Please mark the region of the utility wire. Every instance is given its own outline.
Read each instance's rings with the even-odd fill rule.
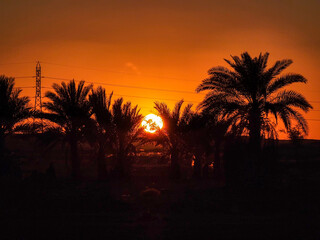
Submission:
[[[190,94],[194,94],[201,95],[205,93],[198,93],[190,91],[175,90],[171,89],[166,89],[152,88],[129,85],[127,85],[113,84],[100,82],[88,81],[83,80],[87,83],[104,85],[109,86],[119,87],[126,88],[130,88],[139,89],[157,91],[170,92],[185,93]],[[46,77],[44,76],[41,78],[45,78],[59,80],[63,80],[68,81],[73,80],[77,82],[79,82],[82,80],[69,79],[65,78],[51,77]],[[315,103],[320,103],[320,101],[310,101],[308,102]]]
[[[109,70],[93,68],[84,67],[82,66],[68,65],[56,63],[46,62],[41,62],[41,63],[58,66],[63,67],[72,68],[76,68],[89,70],[106,72],[122,74],[130,75],[134,75],[134,76],[138,75],[140,76],[153,78],[166,79],[176,80],[185,81],[198,82],[198,83],[202,81],[203,80],[195,80],[187,79],[172,77],[163,76],[151,75],[146,75],[133,73],[122,71]],[[303,91],[305,92],[318,92],[320,91],[309,90]]]
[[[167,101],[172,101],[176,102],[182,100],[174,99],[158,98],[149,97],[141,96],[129,95],[113,94],[114,96],[125,97],[139,98],[144,99],[158,100]],[[201,103],[196,101],[191,101],[186,100],[183,102],[197,103]],[[43,87],[41,88],[52,89],[52,87],[51,87]]]
[[[320,121],[320,119],[307,119],[305,120],[312,121]]]
[[[37,63],[35,62],[15,62],[11,63],[0,63],[0,65],[11,65],[22,64],[26,64]]]
[[[177,90],[169,89],[163,89],[155,88],[143,87],[139,86],[127,85],[113,84],[100,82],[86,81],[86,83],[97,84],[109,86],[119,87],[126,88],[140,89],[147,90],[156,91],[171,92],[182,93],[193,94],[197,94],[196,92],[188,91]],[[45,77],[45,76],[41,78],[44,78],[60,80],[72,80],[72,79],[59,78],[53,77]],[[81,80],[73,80],[79,82]]]
[[[42,78],[52,79],[57,80],[61,80],[70,81],[75,79],[68,79],[64,78],[52,77],[42,76]],[[74,80],[77,81],[79,80]]]
[[[35,78],[35,76],[19,76],[17,77],[13,77],[16,78]]]
[[[140,96],[128,95],[124,95],[114,94],[115,96],[130,97],[136,98],[149,99],[156,100],[173,101],[179,101],[178,99],[174,99],[156,98]],[[70,79],[56,78],[50,77],[46,77],[46,78],[62,80],[72,80]],[[201,103],[198,101],[187,101],[187,100],[184,102],[197,103]],[[52,89],[52,87],[42,86],[43,89]],[[19,87],[22,88],[35,88],[30,86],[26,87]],[[309,101],[315,103],[320,103],[320,101]],[[313,110],[313,109],[309,111],[320,111],[320,110]],[[89,83],[97,83],[95,82],[86,82]],[[74,80],[78,82],[80,81],[78,80]],[[136,87],[134,88],[138,88],[140,87]],[[164,88],[163,90],[165,91]],[[144,89],[143,87],[142,89]],[[156,90],[155,88],[154,90]],[[174,91],[173,89],[172,91]]]
[[[146,97],[140,96],[128,95],[124,95],[114,94],[115,96],[128,97],[139,98],[146,99],[157,100],[172,101],[176,102],[182,100],[180,99],[181,100],[174,99],[170,99],[158,98]],[[184,102],[196,103],[200,103],[201,102],[194,101],[190,101],[184,100]]]
[[[79,66],[69,65],[52,63],[48,62],[39,62],[41,63],[58,66],[72,68],[76,68],[89,70],[106,72],[115,73],[121,74],[132,75],[136,76],[138,74],[134,73],[131,73],[123,71],[119,71],[109,70],[104,69],[90,68]],[[165,79],[177,80],[184,81],[199,82],[195,80],[194,80],[179,78],[162,76],[148,75],[143,75],[139,74],[139,76],[154,78]]]
[[[197,94],[190,91],[183,91],[175,90],[167,89],[169,90],[164,89],[150,88],[127,85],[111,84],[96,82],[86,81],[86,83],[96,84],[112,86],[128,88],[143,89],[148,90],[161,91],[185,93],[190,93]],[[82,80],[69,79],[65,78],[51,77],[45,77],[44,75],[43,79],[44,78],[59,80],[64,80],[68,81],[73,80],[77,82],[79,82]],[[156,98],[147,97],[128,95],[124,95],[122,96],[138,98],[153,99],[158,99]],[[170,99],[166,99],[158,98],[159,100],[176,101],[180,101],[178,100]],[[308,102],[315,103],[320,103],[320,101],[310,101]],[[187,102],[192,102],[199,103],[201,102],[191,101],[184,101]],[[41,87],[44,88],[51,88],[49,87]]]

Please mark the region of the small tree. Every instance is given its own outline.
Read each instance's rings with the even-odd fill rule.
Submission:
[[[1,75],[0,78],[0,152],[3,153],[5,144],[5,137],[15,132],[19,129],[17,126],[21,121],[26,119],[32,116],[31,106],[28,106],[29,101],[29,97],[20,97],[21,89],[15,89],[14,86],[15,85],[14,78],[8,77]]]
[[[22,90],[14,87],[15,83],[13,78],[2,75],[0,77],[0,176],[2,175],[13,174],[20,177],[20,167],[12,156],[8,157],[8,153],[5,147],[5,143],[6,137],[10,135],[20,131],[19,129],[22,125],[22,121],[32,116],[31,107],[28,106],[29,101],[29,97],[19,97]]]
[[[111,100],[113,93],[110,94],[109,97],[106,95],[105,91],[102,87],[98,87],[96,90],[92,90],[92,92],[89,98],[90,103],[92,107],[92,111],[95,118],[96,124],[96,137],[95,139],[98,145],[97,170],[99,179],[105,179],[107,174],[106,169],[105,155],[108,149],[111,151],[112,147],[112,141],[114,134],[114,128],[112,112],[111,107]]]
[[[170,156],[171,162],[171,167],[170,174],[171,178],[175,179],[179,179],[181,175],[180,163],[180,159],[182,155],[185,151],[185,141],[182,135],[186,132],[186,128],[191,118],[193,113],[191,109],[192,107],[192,103],[186,106],[183,111],[181,111],[183,100],[177,102],[172,112],[165,103],[156,102],[154,107],[158,112],[164,122],[164,127],[158,132],[158,136],[156,139],[157,143],[163,145],[168,151]]]
[[[86,86],[84,81],[80,81],[77,86],[73,79],[67,85],[64,81],[60,85],[56,84],[51,85],[55,91],[48,91],[45,95],[50,101],[43,104],[45,108],[48,112],[43,113],[43,117],[51,121],[53,124],[52,128],[54,128],[63,135],[64,139],[68,142],[71,151],[70,160],[72,168],[72,177],[76,179],[80,177],[80,159],[78,153],[78,143],[92,128],[93,122],[91,118],[90,104],[87,98],[88,94],[92,87],[92,85]]]
[[[111,139],[112,147],[114,156],[116,160],[115,173],[120,177],[128,177],[130,173],[131,163],[131,156],[136,150],[136,145],[142,140],[141,135],[144,130],[141,126],[141,122],[143,117],[139,112],[140,112],[137,105],[132,108],[131,102],[127,102],[123,104],[123,98],[118,98],[112,106],[112,126],[113,124]]]

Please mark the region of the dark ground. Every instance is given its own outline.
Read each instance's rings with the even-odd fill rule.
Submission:
[[[88,179],[74,182],[65,178],[54,179],[47,174],[39,173],[27,176],[22,181],[12,177],[2,177],[0,183],[0,194],[1,234],[0,239],[263,239],[320,239],[320,164],[317,146],[307,150],[308,156],[302,148],[299,154],[304,157],[302,161],[297,161],[289,147],[282,146],[283,155],[288,157],[282,159],[281,170],[277,178],[278,183],[268,188],[250,189],[240,186],[236,188],[219,186],[211,179],[195,180],[185,177],[177,182],[169,181],[167,174],[168,170],[166,165],[135,165],[132,179],[124,181],[109,180],[105,181],[96,181]],[[146,196],[141,193],[148,188],[154,188],[160,191],[160,196]]]
[[[87,182],[80,183],[51,181],[45,178],[36,180],[32,179],[9,185],[2,181],[1,194],[2,239],[98,239],[102,238],[117,239],[254,239],[320,239],[320,223],[319,206],[320,200],[318,183],[306,186],[299,185],[269,190],[237,190],[224,187],[217,187],[206,182],[189,180],[173,183],[166,182],[158,183],[157,179],[138,177],[130,182]],[[141,191],[146,188],[146,184],[162,191],[159,197],[148,199],[141,195]]]

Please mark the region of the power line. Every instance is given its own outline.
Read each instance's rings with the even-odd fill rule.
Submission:
[[[121,71],[108,70],[104,69],[90,68],[81,66],[69,65],[61,64],[46,62],[41,62],[41,63],[58,66],[72,68],[76,68],[89,70],[107,72],[121,74],[132,75],[136,76],[138,74],[132,73]],[[139,76],[154,78],[165,79],[177,80],[184,81],[198,82],[200,81],[187,79],[172,77],[161,76],[151,75],[143,75],[139,74]]]
[[[10,65],[23,64],[27,64],[36,63],[34,62],[15,62],[11,63],[0,63],[0,65]]]
[[[86,83],[98,84],[102,85],[118,87],[127,88],[139,89],[155,91],[173,92],[179,93],[196,94],[197,94],[196,92],[188,91],[177,90],[169,89],[165,89],[153,88],[137,86],[129,85],[113,84],[109,83],[97,82],[90,81],[86,81]],[[71,79],[60,78],[52,77],[45,77],[46,76],[42,77],[45,78],[59,80],[73,80]],[[74,80],[79,82],[81,80]]]
[[[108,83],[96,82],[88,81],[87,83],[104,85],[109,86],[119,87],[126,88],[140,89],[154,91],[174,92],[181,93],[196,94],[200,94],[195,92],[178,90],[168,89],[164,89],[154,88],[144,87],[129,85],[114,84]],[[180,100],[172,99],[154,98],[141,96],[127,95],[119,95],[117,96],[128,97],[139,98],[157,100],[174,101],[178,101]],[[70,67],[87,69],[99,71],[106,71],[104,70],[97,69],[93,69],[82,67],[58,64],[46,62],[42,62],[42,63],[60,66],[66,67]],[[41,77],[43,78],[69,81],[74,79],[72,79],[54,77]],[[17,78],[33,78],[36,76],[17,76],[19,77],[14,77]],[[182,79],[166,77],[159,77],[160,78],[164,78],[181,80],[185,80],[187,79]],[[111,71],[114,72],[125,74],[131,74],[125,72]],[[320,101],[309,101],[312,103],[320,103]],[[35,88],[30,86],[26,86],[24,87],[20,87],[23,88]],[[199,103],[201,102],[193,101],[184,101],[187,102]],[[24,63],[10,63],[12,64],[22,64]],[[43,88],[52,89],[49,87],[41,87]],[[78,82],[81,80],[73,80]],[[24,62],[27,63],[32,63],[30,62]],[[159,76],[152,76],[154,77],[158,77]],[[312,110],[315,111],[320,111],[318,110]]]
[[[139,96],[129,95],[119,95],[117,96],[130,97],[138,98],[158,100],[173,101],[180,101],[177,99],[171,99],[155,98]],[[71,79],[60,78],[50,77],[44,77],[42,78],[47,78],[61,80],[73,80]],[[87,82],[85,83],[99,84],[103,85],[107,85],[109,84],[105,84],[96,82]],[[199,103],[201,103],[198,101],[187,101],[187,100],[184,102]],[[131,88],[131,87],[135,88],[139,88],[141,87],[133,86],[127,86],[125,87]],[[41,88],[52,89],[52,87],[51,87],[43,87]],[[320,104],[320,101],[309,101],[312,102],[319,102]],[[74,81],[78,82],[81,80],[75,80]],[[320,110],[310,110],[313,111],[320,111]],[[162,89],[163,91],[167,91],[168,90]],[[155,90],[159,90],[157,89],[152,89]],[[115,96],[118,94],[114,94]],[[146,88],[141,88],[144,89]],[[174,91],[176,90],[171,90]]]
[[[146,97],[142,96],[126,95],[114,94],[115,96],[126,97],[140,98],[145,99],[157,100],[174,101],[180,101],[177,99],[172,99],[158,98]],[[71,79],[57,78],[49,77],[44,77],[47,78],[62,80],[73,80]],[[199,103],[201,103],[198,101],[187,101],[187,100],[184,102]],[[48,89],[52,89],[52,87],[43,86],[42,88]],[[93,83],[93,84],[97,82],[86,82],[89,83]],[[312,111],[320,111],[320,110],[309,110]],[[78,82],[81,80],[74,80]],[[311,101],[309,102],[313,102],[315,101]],[[135,87],[138,88],[140,87]],[[320,104],[320,101],[319,102]]]
[[[305,120],[312,121],[320,121],[320,119],[307,119]]]
[[[13,77],[16,78],[34,78],[36,76],[19,76],[17,77]]]
[[[157,100],[172,101],[176,102],[182,100],[180,99],[181,100],[174,99],[170,99],[158,98],[146,97],[140,96],[128,95],[124,95],[114,94],[115,96],[128,97],[139,98],[146,99]],[[194,101],[190,101],[184,100],[184,102],[196,103],[200,103],[201,102]]]
[[[139,98],[143,99],[158,100],[168,101],[172,101],[176,102],[182,100],[180,99],[173,99],[159,98],[147,97],[143,96],[127,95],[117,94],[113,94],[114,96],[125,97]],[[193,101],[185,100],[184,102],[196,103],[200,103],[201,102]],[[51,87],[43,87],[41,88],[52,89],[52,87]]]
[[[169,89],[165,89],[153,88],[137,86],[129,85],[113,84],[100,82],[88,81],[83,80],[87,83],[104,85],[109,86],[119,87],[126,88],[130,88],[147,90],[158,91],[171,92],[184,93],[191,94],[204,95],[202,93],[198,93],[190,91],[186,91]],[[73,80],[77,82],[81,81],[82,80],[69,79],[65,78],[51,77],[41,77],[44,78],[59,80],[63,80],[68,81]],[[315,103],[320,103],[320,101],[310,101],[308,102]]]
[[[70,81],[75,79],[58,78],[56,77],[51,77],[43,76],[42,78],[52,79],[57,80],[61,80]],[[79,80],[74,80],[77,81]]]

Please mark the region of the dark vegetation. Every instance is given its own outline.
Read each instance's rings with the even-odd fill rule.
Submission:
[[[164,121],[164,127],[153,134],[146,133],[141,126],[142,116],[138,108],[120,98],[113,101],[103,88],[74,82],[53,84],[53,90],[46,93],[43,113],[34,111],[28,106],[29,98],[20,96],[21,90],[14,89],[14,79],[0,76],[0,180],[2,231],[1,236],[5,239],[77,239],[81,238],[142,239],[319,239],[320,141],[302,139],[308,131],[308,125],[299,110],[307,111],[312,107],[301,94],[283,88],[293,83],[306,83],[306,79],[298,74],[279,74],[291,64],[291,60],[277,61],[271,68],[267,68],[268,53],[252,58],[247,52],[238,57],[232,57],[232,61],[226,60],[231,68],[215,67],[209,70],[209,77],[200,84],[196,91],[207,91],[206,97],[195,111],[190,104],[183,107],[183,101],[178,102],[171,111],[165,103],[155,102],[155,108]],[[280,119],[284,124],[289,140],[279,140],[275,126]]]

